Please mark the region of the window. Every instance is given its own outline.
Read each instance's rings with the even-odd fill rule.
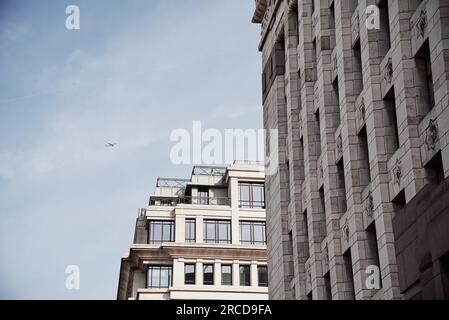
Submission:
[[[167,288],[172,285],[172,267],[170,266],[149,266],[148,268],[147,281],[147,287],[150,288]]]
[[[204,239],[205,243],[231,243],[231,225],[229,220],[204,220]]]
[[[224,285],[232,285],[232,266],[230,265],[222,265],[221,268],[221,284]]]
[[[265,222],[251,221],[240,221],[240,240],[241,244],[262,245],[266,245],[266,227]]]
[[[185,264],[184,267],[185,280],[185,284],[195,284],[195,264]]]
[[[240,279],[240,286],[250,286],[250,266],[248,265],[240,265],[239,269]]]
[[[198,204],[203,204],[208,205],[209,203],[209,191],[208,189],[204,189],[200,188],[198,191]]]
[[[206,285],[213,285],[214,283],[214,265],[210,264],[207,264],[203,265],[203,284]]]
[[[244,208],[265,208],[264,193],[264,184],[258,183],[239,183],[239,207]]]
[[[267,266],[259,266],[257,267],[258,273],[258,286],[263,287],[267,287],[268,285],[268,271]]]
[[[158,221],[154,220],[149,222],[149,244],[160,244],[164,242],[174,242],[174,221],[167,220],[165,221]]]
[[[196,241],[196,220],[194,219],[186,219],[185,224],[185,242],[188,243],[195,243]]]

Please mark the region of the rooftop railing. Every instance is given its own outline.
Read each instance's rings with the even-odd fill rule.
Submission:
[[[160,177],[157,180],[156,187],[160,187],[179,188],[185,188],[187,184],[190,180],[188,179],[168,178],[164,178]]]
[[[150,200],[150,205],[155,206],[176,206],[180,204],[206,205],[219,205],[226,206],[230,205],[230,198],[226,197],[200,197],[184,196],[182,197],[176,197],[171,198],[163,197],[152,197]]]
[[[264,161],[250,160],[235,160],[233,163],[233,164],[238,165],[263,165],[265,164]]]
[[[225,175],[226,173],[227,168],[225,167],[205,166],[194,166],[192,171],[192,175],[201,175],[220,176]]]

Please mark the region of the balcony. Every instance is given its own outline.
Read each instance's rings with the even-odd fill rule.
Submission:
[[[180,197],[151,197],[149,205],[152,206],[167,206],[174,207],[182,204],[193,205],[207,205],[230,206],[230,198],[226,197],[207,197],[185,196]]]

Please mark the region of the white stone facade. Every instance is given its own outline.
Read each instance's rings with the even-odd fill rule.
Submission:
[[[133,299],[142,300],[165,299],[246,299],[250,300],[257,299],[264,300],[268,299],[268,288],[260,283],[258,268],[267,266],[266,243],[242,243],[240,225],[241,221],[250,222],[265,223],[265,206],[241,205],[241,197],[239,193],[239,183],[252,183],[263,186],[264,180],[264,165],[244,164],[235,164],[225,168],[203,167],[194,167],[191,178],[187,180],[175,179],[160,179],[153,195],[150,196],[150,205],[142,210],[136,224],[135,240],[128,254],[122,258],[118,294],[118,299]],[[230,237],[228,243],[206,243],[203,224],[208,220],[230,222]],[[174,221],[174,238],[170,241],[155,244],[151,242],[151,236],[148,229],[151,221]],[[162,288],[154,288],[149,285],[148,270],[150,266],[167,266],[171,268],[172,276],[169,285]],[[213,265],[213,284],[204,284],[203,273],[203,265]],[[195,283],[186,284],[185,269],[186,264],[195,266]],[[232,267],[231,283],[222,284],[221,265]],[[242,285],[240,277],[240,266],[249,266],[250,275],[249,283]],[[186,237],[186,219],[195,220],[195,235]],[[200,193],[207,189],[207,197],[203,198]]]

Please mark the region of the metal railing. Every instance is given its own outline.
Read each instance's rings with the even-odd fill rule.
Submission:
[[[181,197],[174,198],[154,197],[150,198],[150,205],[157,206],[176,206],[179,204],[183,204],[206,205],[219,205],[226,206],[230,205],[230,198],[226,197],[200,197],[185,196]]]
[[[205,166],[204,166],[194,166],[192,171],[192,175],[202,175],[217,176],[221,176],[226,174],[226,167]]]
[[[159,177],[157,180],[156,187],[161,187],[180,188],[185,188],[187,184],[190,180],[188,179],[168,178]]]
[[[240,208],[252,208],[261,209],[265,209],[265,201],[263,200],[258,201],[254,200],[239,200],[238,203]]]
[[[264,161],[250,160],[234,160],[233,164],[238,165],[265,165],[265,163]]]

